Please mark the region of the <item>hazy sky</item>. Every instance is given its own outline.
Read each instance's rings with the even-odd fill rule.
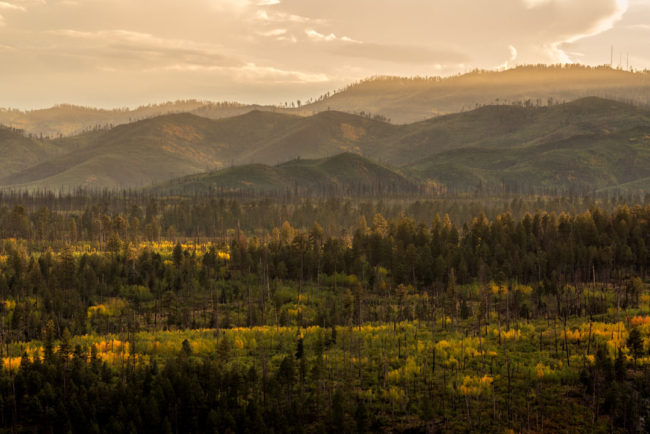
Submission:
[[[527,63],[577,62],[596,65],[610,62],[610,45],[616,47],[615,64],[621,59],[625,67],[628,51],[634,68],[650,68],[650,0],[0,0],[0,107],[42,107],[64,102],[105,107],[128,106],[185,98],[271,103],[302,99],[336,89],[352,81],[372,75],[447,75],[479,68],[495,68]]]

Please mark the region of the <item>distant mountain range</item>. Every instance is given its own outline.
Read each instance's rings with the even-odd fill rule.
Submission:
[[[299,105],[295,102],[285,106],[271,106],[249,105],[231,102],[179,101],[127,109],[108,110],[65,105],[61,105],[46,109],[27,111],[0,109],[0,124],[23,130],[30,135],[52,137],[67,136],[99,128],[104,128],[173,113],[189,113],[212,119],[218,119],[235,116],[258,110],[305,116],[310,116],[320,112],[333,110],[390,120],[394,123],[410,123],[441,115],[470,110],[482,105],[510,105],[514,103],[537,105],[570,101],[589,96],[595,96],[642,105],[650,105],[650,72],[631,72],[604,67],[588,67],[577,65],[551,66],[539,65],[520,67],[503,71],[478,71],[446,78],[433,77],[427,78],[378,77],[356,83],[336,92],[327,94]]]
[[[650,191],[650,110],[634,104],[595,97],[588,97],[561,104],[539,105],[535,103],[488,105],[471,110],[398,125],[367,117],[333,110],[302,116],[259,110],[221,119],[211,119],[188,113],[167,114],[113,127],[55,139],[40,139],[11,128],[0,128],[0,149],[5,157],[0,160],[0,187],[7,189],[139,188],[144,187],[160,192],[179,193],[241,190],[260,191],[304,190],[347,194],[460,190],[503,189],[526,192],[558,190],[598,191],[616,189]]]

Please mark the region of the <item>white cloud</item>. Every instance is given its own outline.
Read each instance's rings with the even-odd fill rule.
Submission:
[[[306,31],[305,29],[305,34],[311,39],[317,41],[334,41],[338,39],[334,33],[330,33],[329,35],[325,35],[316,31],[312,29],[307,29]]]
[[[328,75],[321,73],[307,73],[296,71],[285,70],[273,67],[263,66],[259,66],[253,63],[250,63],[241,68],[234,69],[237,74],[237,79],[246,82],[249,80],[258,79],[268,80],[275,83],[323,83],[329,81]]]
[[[512,46],[514,45],[509,45],[509,49],[511,57],[510,58],[510,62],[514,62],[516,60],[518,53],[516,47]]]
[[[508,50],[510,55],[509,59],[504,62],[496,67],[496,69],[500,70],[504,70],[515,66],[518,55],[518,50],[513,45],[509,45]]]
[[[0,1],[0,9],[8,10],[25,11],[26,11],[26,7],[3,1]]]
[[[13,3],[12,3],[5,1],[0,1],[0,11],[4,10],[10,12],[15,11],[24,12],[27,10],[24,6]],[[6,26],[6,19],[4,15],[0,14],[0,27],[2,27]]]
[[[287,29],[277,28],[279,29],[274,29],[267,31],[258,33],[260,34],[260,35],[268,37],[276,37],[284,35],[287,33]]]
[[[549,44],[548,51],[554,56],[563,63],[573,63],[574,60],[567,51],[562,48],[562,44],[570,44],[585,38],[592,36],[597,35],[613,28],[616,22],[620,20],[628,9],[628,4],[627,0],[608,1],[610,8],[609,13],[605,13],[599,17],[594,17],[593,21],[586,26],[581,32],[576,32],[573,34],[566,34],[560,39]],[[568,10],[574,13],[579,13],[580,9],[573,7],[567,7]]]
[[[539,7],[544,5],[556,3],[557,0],[523,0],[523,2],[527,7],[532,9],[533,8]]]

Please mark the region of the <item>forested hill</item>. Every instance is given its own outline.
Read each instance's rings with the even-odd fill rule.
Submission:
[[[0,173],[6,176],[35,165],[63,152],[61,148],[52,142],[39,140],[26,136],[22,130],[6,127],[0,125],[0,157]]]
[[[151,191],[164,194],[200,194],[247,190],[255,192],[281,192],[285,191],[302,193],[306,192],[339,195],[376,195],[396,193],[413,193],[421,191],[420,184],[409,179],[396,171],[373,162],[358,155],[350,153],[343,153],[329,158],[308,160],[297,159],[275,166],[258,164],[238,166],[214,172],[189,176],[157,185]]]
[[[48,136],[53,138],[78,134],[85,131],[100,129],[107,129],[122,124],[130,123],[167,114],[193,112],[200,114],[209,113],[207,117],[220,118],[236,116],[263,107],[259,106],[227,102],[218,103],[192,100],[184,100],[157,104],[146,105],[131,109],[127,108],[115,109],[102,109],[66,104],[61,104],[48,108],[23,111],[9,108],[0,109],[0,124],[22,129],[31,134]],[[271,111],[273,107],[265,107]]]
[[[303,111],[316,112],[327,109],[344,110],[355,112],[367,112],[388,118],[397,123],[407,123],[425,119],[436,115],[454,113],[475,108],[480,105],[520,103],[536,105],[545,105],[555,102],[567,102],[589,96],[594,96],[645,105],[650,104],[650,72],[629,72],[604,66],[595,68],[578,65],[536,65],[519,67],[503,71],[478,71],[446,78],[430,77],[426,78],[378,77],[362,81],[314,103],[303,107]]]
[[[503,71],[476,71],[446,78],[434,77],[413,78],[397,77],[375,77],[354,84],[335,92],[329,92],[301,103],[297,101],[288,102],[279,106],[242,104],[234,102],[215,102],[188,100],[142,106],[137,108],[108,110],[64,104],[45,109],[23,111],[0,108],[0,124],[22,129],[31,134],[54,137],[71,135],[98,128],[105,128],[168,114],[186,112],[213,119],[218,119],[240,115],[255,110],[260,110],[308,116],[325,111],[336,110],[389,120],[395,123],[411,123],[435,116],[470,110],[482,105],[518,103],[536,105],[571,101],[588,96],[595,96],[646,105],[650,104],[650,74],[646,72],[632,72],[603,67],[589,67],[578,65],[551,66],[538,65],[520,67]]]
[[[252,164],[267,165],[232,169],[217,175],[219,188],[232,189],[240,185],[249,190],[268,190],[268,186],[283,189],[293,183],[355,187],[359,182],[355,177],[324,181],[314,174],[289,180],[273,166],[295,159],[321,159],[344,153],[357,154],[415,178],[430,191],[448,190],[475,191],[482,188],[515,189],[519,191],[577,190],[585,192],[607,189],[648,190],[650,185],[650,110],[630,104],[593,97],[548,106],[522,105],[492,105],[405,125],[396,125],[338,111],[328,111],[307,117],[260,111],[218,120],[209,119],[187,113],[167,115],[71,137],[52,140],[29,137],[9,128],[2,143],[7,155],[16,156],[4,161],[5,176],[0,181],[5,189],[133,188],[160,183],[184,176]],[[328,177],[336,177],[337,168],[328,167]],[[259,179],[251,180],[254,173]]]
[[[364,152],[371,141],[390,137],[396,126],[344,113],[328,112],[305,118],[269,112],[255,111],[243,115],[219,120],[212,120],[189,114],[173,114],[119,126],[107,131],[96,132],[55,141],[75,150],[1,179],[0,183],[15,188],[75,188],[79,186],[94,188],[134,187],[165,181],[175,177],[227,167],[237,163],[259,163],[276,164],[296,158],[319,158],[345,152]]]

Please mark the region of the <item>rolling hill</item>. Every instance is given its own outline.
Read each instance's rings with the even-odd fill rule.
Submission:
[[[241,191],[270,192],[296,191],[335,194],[378,194],[416,192],[420,189],[419,184],[396,171],[352,153],[342,153],[331,157],[320,159],[297,159],[275,166],[256,164],[238,166],[217,171],[184,177],[156,185],[149,190],[161,194],[204,194],[214,192]]]
[[[29,188],[70,189],[78,187],[103,188],[138,187],[162,182],[187,175],[231,167],[236,175],[239,166],[253,164],[274,165],[298,158],[305,160],[320,159],[343,153],[355,153],[393,167],[401,167],[423,182],[463,189],[482,184],[514,185],[549,188],[607,188],[619,185],[635,186],[638,179],[650,177],[646,158],[647,138],[650,134],[650,111],[630,104],[588,96],[568,103],[545,106],[494,105],[405,125],[395,125],[343,112],[329,111],[306,117],[263,111],[253,111],[235,117],[213,120],[186,113],[166,115],[57,140],[37,140],[10,129],[3,130],[8,137],[1,143],[8,155],[22,156],[2,162],[8,167],[0,183],[7,188]],[[285,185],[280,174],[253,166],[264,185]]]
[[[423,179],[431,180],[462,190],[474,189],[478,186],[502,186],[514,191],[540,191],[544,189],[587,191],[596,191],[609,188],[617,188],[626,190],[647,189],[650,172],[650,128],[636,128],[606,135],[584,135],[528,147],[512,149],[492,149],[466,148],[442,153],[407,166],[405,170]]]
[[[619,102],[593,97],[588,97],[567,103],[541,107],[530,107],[497,105],[480,107],[472,111],[437,117],[424,121],[399,127],[395,135],[383,141],[379,146],[382,150],[381,158],[401,165],[418,161],[434,154],[462,148],[499,148],[503,149],[520,148],[565,140],[586,135],[607,135],[637,127],[642,128],[650,127],[650,110]]]
[[[328,109],[352,112],[365,112],[386,117],[397,123],[410,123],[441,115],[470,110],[482,105],[507,104],[518,102],[547,106],[550,101],[567,102],[590,96],[631,102],[642,105],[650,105],[650,72],[631,72],[612,68],[608,66],[592,67],[577,65],[528,65],[502,71],[476,71],[446,78],[432,77],[419,78],[389,77],[378,77],[364,80],[301,108],[305,114],[314,113]]]
[[[362,117],[343,113],[328,112],[307,118],[262,111],[253,111],[243,115],[219,120],[213,120],[189,114],[172,114],[119,126],[109,130],[90,133],[54,141],[60,145],[74,150],[0,179],[0,183],[18,188],[74,188],[78,186],[94,188],[113,188],[142,186],[189,174],[245,163],[278,163],[298,157],[311,158],[329,156],[346,151],[362,152],[368,143],[386,135],[395,127],[389,124],[369,120]]]
[[[476,71],[465,74],[443,78],[439,77],[410,78],[398,77],[374,77],[351,85],[334,93],[328,93],[299,107],[285,107],[242,104],[231,102],[179,101],[143,106],[137,108],[107,110],[64,104],[45,109],[23,111],[10,109],[0,109],[0,123],[24,130],[28,133],[53,137],[73,135],[100,127],[114,126],[174,113],[189,113],[212,119],[219,119],[241,115],[255,110],[307,116],[328,111],[340,111],[350,113],[364,113],[371,116],[378,115],[399,124],[417,122],[437,116],[471,110],[484,105],[510,105],[516,102],[538,105],[547,105],[551,102],[567,102],[589,96],[632,102],[638,105],[650,106],[650,73],[625,71],[606,67],[589,67],[577,65],[552,66],[537,65],[519,67],[503,71]]]
[[[0,126],[0,156],[0,171],[4,176],[12,174],[42,162],[50,158],[63,153],[64,149],[51,142],[43,141],[30,137],[24,135],[22,131],[11,128]]]
[[[23,111],[14,109],[0,109],[0,124],[7,125],[24,130],[31,134],[48,136],[53,138],[74,135],[98,128],[106,128],[168,114],[194,112],[199,115],[205,114],[214,119],[230,117],[246,113],[255,109],[267,109],[272,111],[274,107],[266,107],[233,103],[216,103],[191,100],[148,105],[130,109],[101,109],[65,104],[61,104],[48,108]]]

